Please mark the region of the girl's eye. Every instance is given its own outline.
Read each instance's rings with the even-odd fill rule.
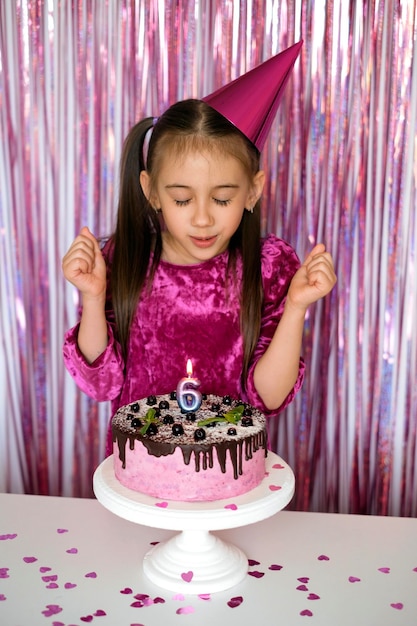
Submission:
[[[231,199],[222,200],[222,199],[213,198],[213,200],[217,205],[222,206],[226,206],[231,203]],[[190,199],[182,200],[176,200],[174,199],[176,206],[185,206],[190,203]]]

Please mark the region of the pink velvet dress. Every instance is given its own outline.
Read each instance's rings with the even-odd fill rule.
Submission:
[[[187,359],[192,359],[193,373],[201,382],[200,392],[234,397],[248,402],[270,416],[277,414],[290,403],[301,386],[304,374],[304,362],[300,359],[299,375],[295,385],[281,406],[275,411],[267,410],[254,387],[253,374],[256,363],[268,346],[281,317],[289,284],[300,263],[293,248],[272,234],[262,241],[262,272],[264,295],[263,317],[260,336],[250,368],[245,393],[240,386],[243,357],[243,345],[239,322],[239,290],[242,268],[239,259],[236,268],[236,280],[227,279],[227,251],[205,262],[193,265],[181,266],[161,261],[156,272],[151,291],[144,289],[132,323],[126,365],[121,356],[120,347],[114,337],[114,322],[110,294],[106,308],[109,341],[106,350],[90,365],[84,358],[77,346],[78,324],[66,333],[63,352],[66,367],[81,390],[97,401],[111,401],[113,414],[120,406],[148,396],[168,393],[176,389],[179,379],[185,376]],[[106,452],[112,452],[110,431]],[[103,252],[106,259],[106,247]]]

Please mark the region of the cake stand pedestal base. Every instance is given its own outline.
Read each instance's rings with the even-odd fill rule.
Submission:
[[[191,593],[209,593],[223,590],[241,582],[248,572],[248,561],[246,555],[237,547],[204,530],[184,530],[167,541],[157,545],[145,555],[143,563],[144,572],[152,582],[164,588],[178,592]],[[177,573],[181,572],[180,581]]]
[[[115,477],[112,456],[105,459],[95,471],[93,481],[94,492],[99,502],[116,515],[133,522],[152,527],[182,531],[168,540],[155,545],[143,558],[143,570],[150,580],[160,587],[182,593],[201,594],[222,591],[241,582],[249,569],[246,555],[237,547],[220,539],[209,531],[240,527],[266,519],[284,508],[293,496],[295,484],[294,475],[290,467],[276,454],[269,452],[266,462],[266,474],[260,485],[246,494],[228,499],[206,502],[188,502],[166,501],[133,491],[123,486]]]

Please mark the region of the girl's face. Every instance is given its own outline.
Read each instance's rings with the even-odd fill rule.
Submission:
[[[153,207],[161,209],[166,228],[163,234],[163,259],[175,264],[186,265],[200,263],[220,254],[227,249],[230,240],[240,224],[244,210],[252,208],[261,195],[264,182],[264,172],[260,171],[251,179],[240,161],[233,157],[216,151],[211,152],[189,151],[183,156],[176,156],[168,153],[163,157],[157,179],[155,189],[151,192],[149,176],[146,171],[141,172],[140,179],[143,190]]]

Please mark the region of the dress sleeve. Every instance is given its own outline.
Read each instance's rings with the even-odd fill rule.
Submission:
[[[120,345],[116,340],[114,334],[114,316],[109,288],[110,280],[109,257],[109,247],[108,243],[103,249],[103,254],[108,268],[107,279],[106,314],[108,338],[108,344],[103,353],[93,363],[88,363],[79,349],[78,342],[79,323],[66,332],[64,339],[63,354],[65,366],[79,388],[90,397],[98,401],[113,400],[119,396],[124,382],[124,365]]]
[[[293,276],[300,266],[300,262],[293,248],[288,244],[274,235],[269,235],[263,243],[262,252],[262,274],[264,297],[260,335],[249,370],[246,390],[248,401],[269,416],[277,414],[290,404],[301,387],[303,382],[305,367],[304,360],[300,358],[298,377],[294,386],[279,408],[272,410],[267,409],[257,392],[254,383],[254,371],[257,363],[266,350],[274,334],[283,312],[288,289]]]
[[[64,342],[63,353],[65,366],[79,388],[90,397],[98,401],[112,400],[119,396],[124,381],[123,362],[118,345],[114,338],[112,327],[108,322],[108,345],[102,354],[92,363],[87,362],[78,347],[78,336],[79,324],[67,331]]]

